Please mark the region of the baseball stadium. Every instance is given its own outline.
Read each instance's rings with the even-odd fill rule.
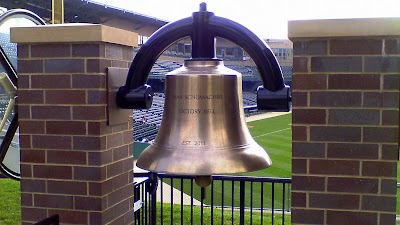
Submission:
[[[239,23],[220,17],[202,2],[199,12],[188,12],[188,17],[177,21],[169,21],[92,0],[0,0],[0,101],[1,131],[0,162],[0,224],[122,224],[261,224],[284,225],[327,224],[398,225],[399,203],[396,197],[398,192],[399,123],[400,31],[393,25],[400,25],[400,18],[289,21],[289,39],[260,38]],[[368,24],[379,24],[380,29],[371,29]]]

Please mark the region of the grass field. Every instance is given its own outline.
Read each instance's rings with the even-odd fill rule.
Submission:
[[[249,129],[252,135],[256,142],[264,148],[272,159],[272,166],[263,170],[241,174],[248,176],[273,177],[291,177],[291,143],[292,139],[291,126],[291,114],[284,115],[267,119],[250,122],[248,124]]]
[[[163,204],[163,212],[162,223],[161,222],[161,218],[162,217],[158,216],[157,224],[166,224],[164,225],[175,224],[191,224],[191,209],[188,205],[183,207],[183,223],[181,223],[181,217],[180,205],[174,205],[171,211],[171,209],[171,205],[167,204]],[[240,215],[238,210],[234,211],[232,216],[232,211],[228,210],[224,210],[224,214],[222,215],[222,209],[213,209],[213,217],[211,218],[211,208],[204,208],[203,215],[203,224],[210,224],[213,220],[213,224],[224,225],[232,224],[239,225]],[[272,215],[273,214],[269,213],[253,212],[250,219],[250,213],[245,213],[245,224],[252,224],[256,225],[260,224],[272,224],[272,220],[273,220],[274,225],[282,225],[282,214],[275,214],[272,219]],[[193,218],[194,224],[201,224],[201,211],[200,207],[193,207]],[[290,215],[286,214],[284,217],[284,224],[289,225],[291,224]],[[157,203],[157,212],[159,213],[161,208],[161,204]],[[171,221],[171,212],[172,211],[174,212]],[[231,218],[232,218],[233,216],[233,223]]]
[[[14,225],[21,224],[21,211],[20,206],[21,208],[20,199],[20,182],[9,179],[0,179],[0,225]]]

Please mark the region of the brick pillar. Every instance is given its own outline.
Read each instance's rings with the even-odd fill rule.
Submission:
[[[127,116],[120,125],[107,126],[107,67],[120,67],[127,68],[133,57],[132,47],[137,41],[137,34],[100,25],[49,25],[29,28],[20,28],[12,29],[11,37],[13,42],[18,43],[18,107],[20,131],[21,159],[21,182],[22,218],[23,224],[32,224],[55,214],[59,214],[61,224],[133,224],[133,194],[132,119]]]
[[[399,136],[399,88],[400,66],[400,31],[396,24],[400,24],[400,18],[379,18],[375,19],[357,19],[289,21],[289,38],[293,41],[294,51],[292,132],[293,136],[292,169],[293,176],[292,185],[292,224],[367,225],[394,225],[396,214],[396,183]]]

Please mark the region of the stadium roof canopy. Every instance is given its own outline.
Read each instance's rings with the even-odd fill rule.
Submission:
[[[167,23],[168,21],[145,15],[124,9],[88,0],[64,0],[64,19],[65,23],[87,23],[104,24],[125,29],[131,30],[140,34],[148,36],[156,30]],[[32,11],[50,23],[52,14],[52,0],[0,0],[0,6],[9,9],[23,8]]]

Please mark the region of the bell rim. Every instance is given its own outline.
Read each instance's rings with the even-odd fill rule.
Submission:
[[[200,159],[196,160],[180,159],[175,156],[178,155],[183,156],[194,152],[189,149],[175,151],[175,154],[165,154],[164,148],[158,147],[153,144],[149,146],[142,152],[137,161],[136,164],[139,168],[153,172],[160,173],[185,175],[206,176],[213,175],[232,174],[250,172],[266,169],[272,165],[272,161],[267,152],[260,146],[256,142],[253,145],[249,144],[247,148],[237,148],[236,150],[232,148],[226,151],[220,151],[213,150],[207,151],[203,151],[204,155],[208,155],[205,153],[212,153],[209,155],[213,155],[216,153],[225,153],[228,151],[233,152],[234,157],[219,159],[218,166],[212,165],[218,168],[216,171],[214,167],[211,168],[206,159],[203,161]],[[253,160],[253,163],[249,164],[249,160]],[[196,169],[194,168],[208,168],[206,169]],[[239,159],[236,161],[231,161],[234,159]],[[240,155],[244,157],[236,157]],[[248,154],[249,152],[254,154]]]

